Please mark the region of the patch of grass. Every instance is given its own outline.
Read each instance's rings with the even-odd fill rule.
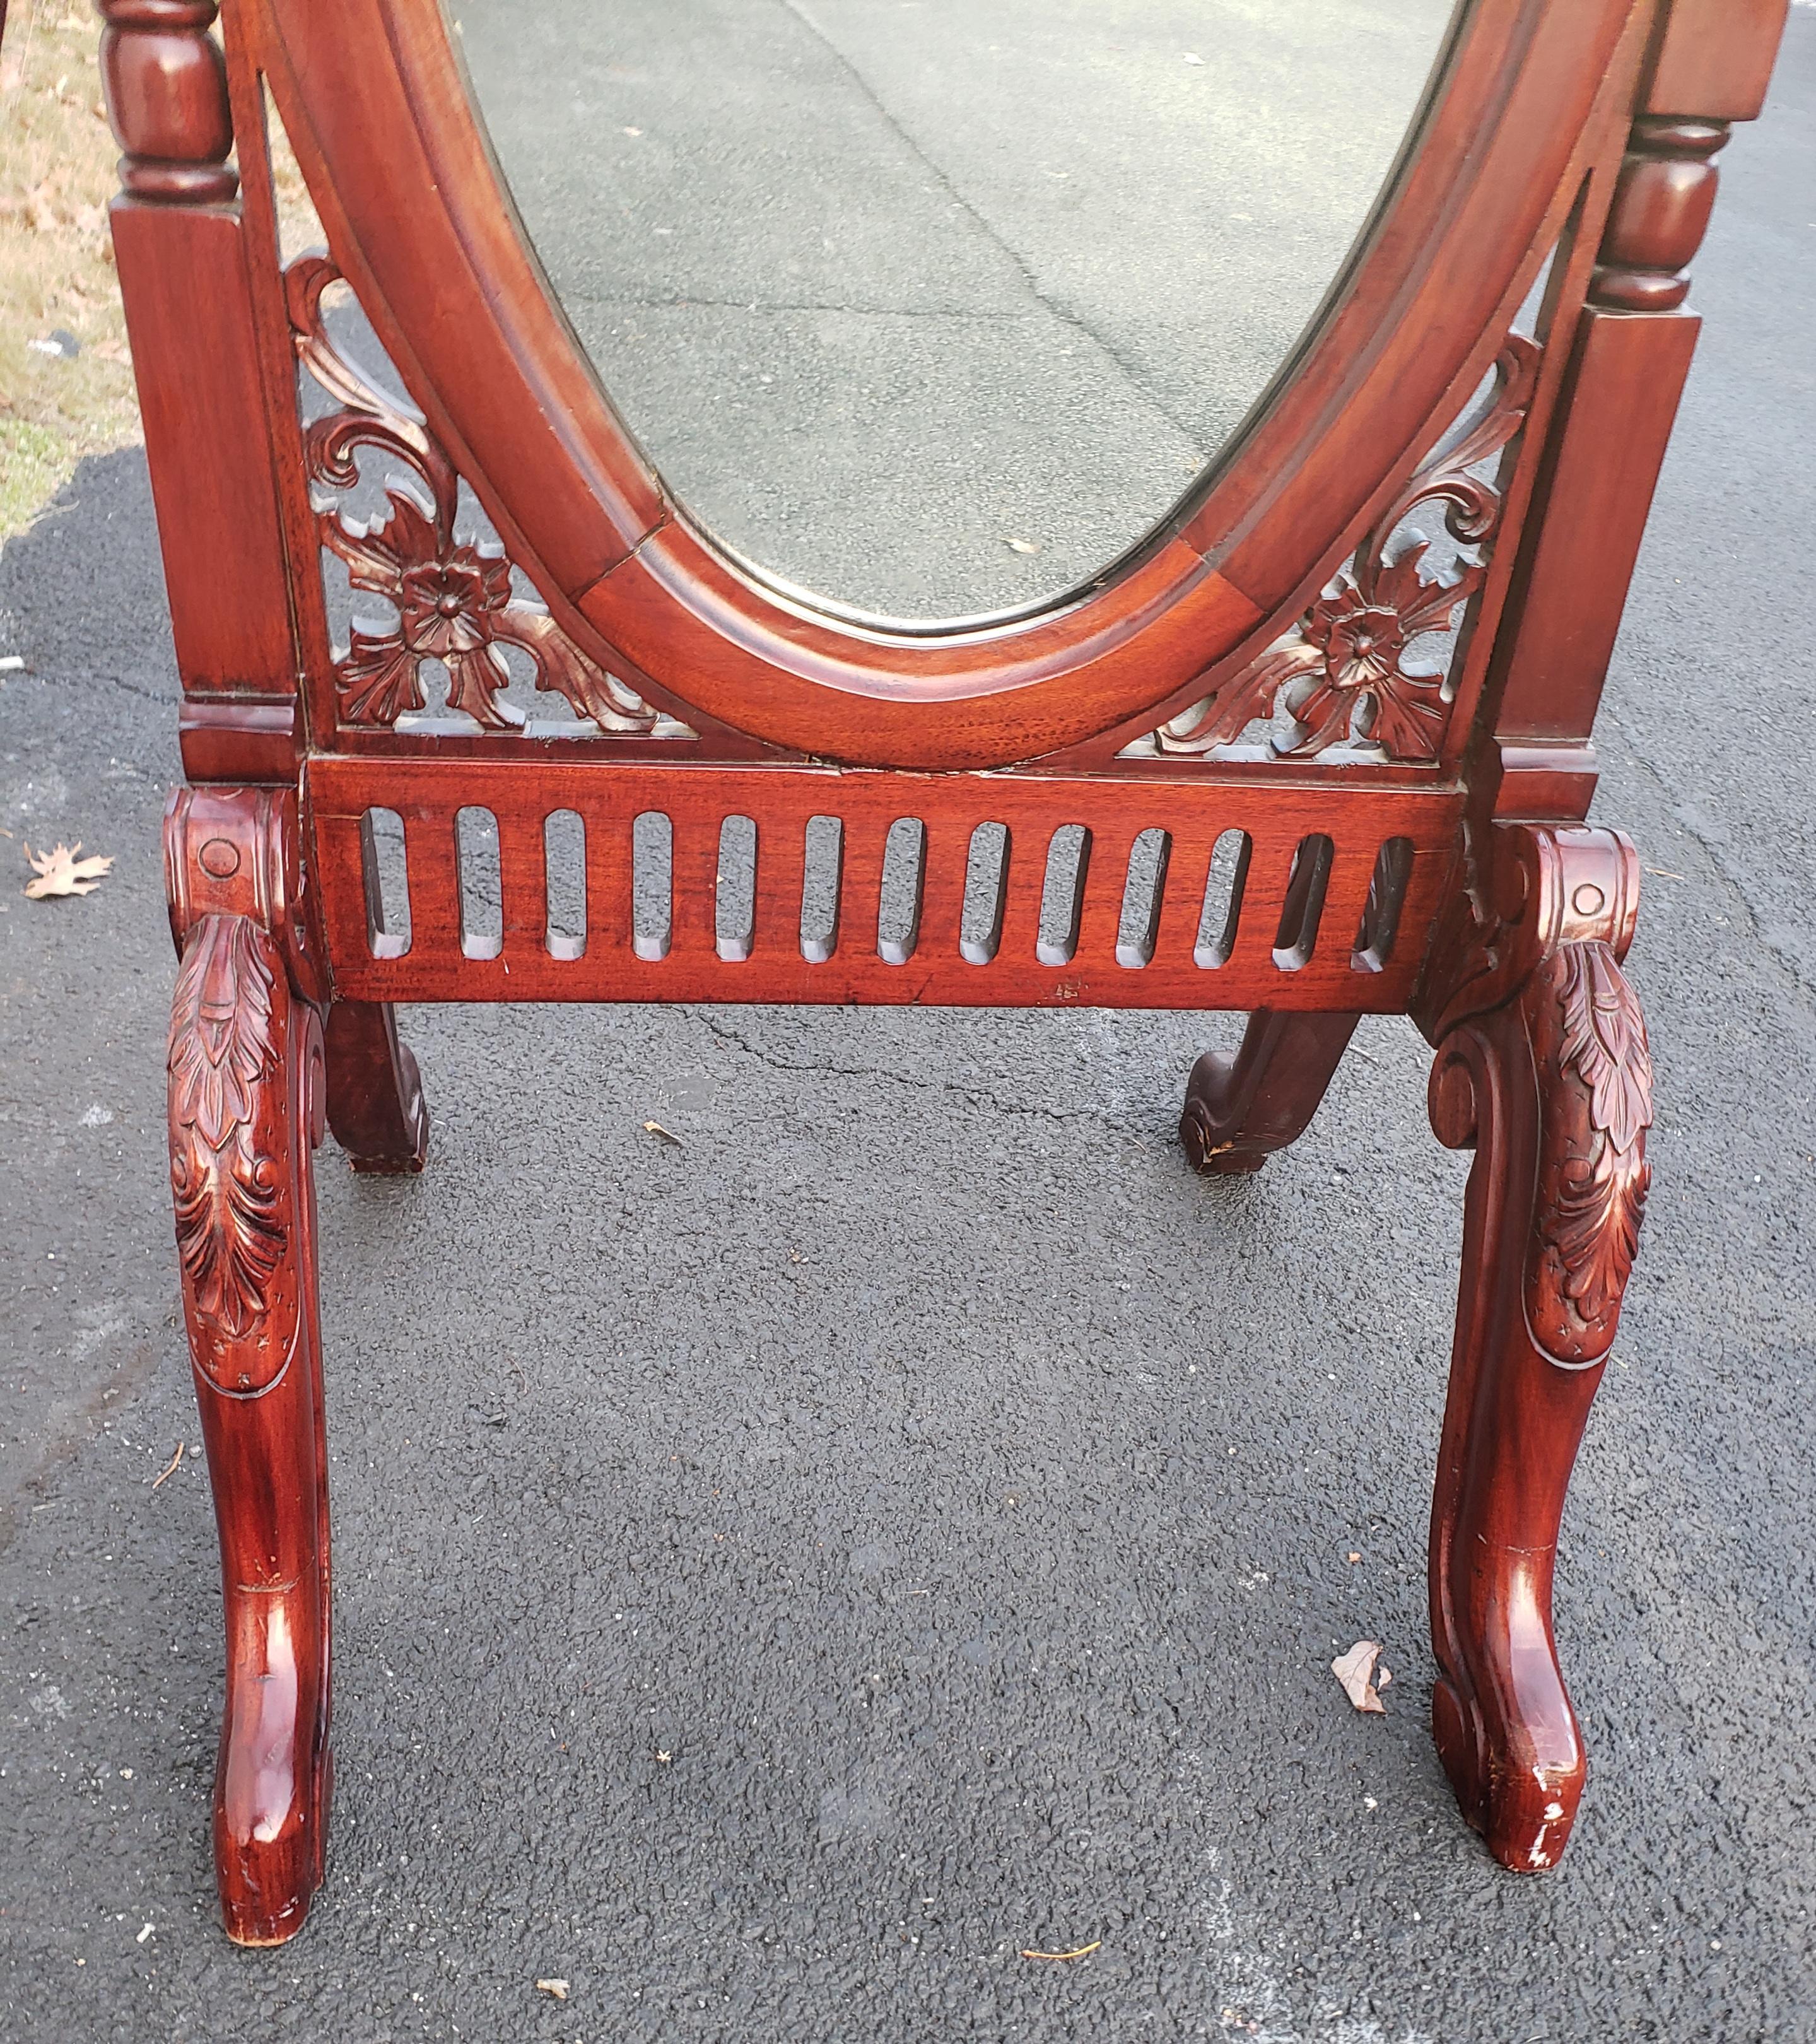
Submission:
[[[140,427],[106,209],[117,190],[117,149],[106,122],[98,69],[100,24],[92,11],[63,0],[12,0],[0,54],[0,540],[28,527],[67,481],[80,459],[138,442]],[[274,178],[285,245],[294,248],[322,238],[300,175],[273,121]],[[32,347],[61,332],[79,344],[73,357]]]
[[[17,417],[0,416],[0,538],[25,529],[66,478],[67,469],[62,438],[52,428]]]
[[[98,21],[63,0],[13,0],[0,55],[0,538],[24,528],[67,479],[79,459],[135,441],[140,428],[105,212],[116,186],[116,151],[107,127],[98,78]],[[81,351],[71,359],[31,347],[60,331],[74,337]]]

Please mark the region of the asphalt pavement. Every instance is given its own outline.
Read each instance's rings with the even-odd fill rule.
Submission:
[[[1767,120],[1736,135],[1693,295],[1709,318],[1609,683],[1597,816],[1634,832],[1649,873],[1631,971],[1646,1003],[1661,1088],[1642,1258],[1573,1485],[1558,1570],[1558,1631],[1594,1760],[1580,1824],[1562,1866],[1530,1880],[1497,1869],[1459,1819],[1429,1742],[1424,1539],[1453,1297],[1464,1171],[1425,1124],[1426,1051],[1406,1023],[1368,1022],[1310,1135],[1249,1184],[1193,1178],[1173,1135],[1185,1070],[1234,1021],[1180,1016],[451,1008],[407,1015],[435,1116],[431,1169],[418,1181],[355,1180],[329,1147],[318,1166],[336,1561],[338,1784],[330,1873],[304,1934],[278,1952],[239,1953],[215,1924],[207,1838],[221,1660],[212,1519],[198,1441],[177,1302],[163,1153],[163,1035],[174,967],[163,921],[157,820],[177,763],[175,680],[142,458],[96,459],[0,560],[0,648],[29,663],[1,683],[0,1169],[0,2036],[14,2040],[739,2040],[1259,2038],[1277,2044],[1509,2044],[1816,2038],[1810,1385],[1816,1347],[1816,969],[1808,535],[1816,528],[1816,11],[1797,8]],[[117,861],[87,900],[26,902],[21,848],[64,838]],[[1386,1716],[1350,1712],[1328,1663],[1360,1636],[1385,1642]]]

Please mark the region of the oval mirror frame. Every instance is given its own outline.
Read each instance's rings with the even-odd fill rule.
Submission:
[[[261,60],[341,267],[403,380],[525,571],[561,612],[589,628],[605,663],[674,703],[775,744],[855,764],[954,768],[1011,765],[1081,742],[1174,698],[1277,610],[1403,460],[1458,382],[1481,376],[1503,340],[1494,321],[1534,249],[1631,13],[1633,0],[1465,0],[1396,173],[1311,330],[1229,448],[1162,524],[1090,586],[1042,609],[987,620],[903,626],[845,615],[769,582],[719,547],[673,501],[612,405],[549,287],[494,161],[438,0],[264,0]]]

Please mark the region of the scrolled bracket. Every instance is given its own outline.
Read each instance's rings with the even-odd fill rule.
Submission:
[[[177,788],[167,805],[164,827],[166,883],[173,941],[183,955],[191,928],[210,913],[248,916],[274,939],[296,995],[317,1009],[326,1005],[329,992],[325,951],[301,851],[296,793],[290,789],[234,788],[209,785]]]
[[[314,1020],[312,1012],[290,1002],[282,960],[267,934],[248,916],[209,913],[189,932],[174,1001],[167,1056],[171,1185],[192,1353],[198,1370],[217,1391],[231,1397],[259,1397],[283,1377],[295,1349],[301,1313],[291,1246],[295,1228],[292,1120],[284,1082],[284,1032]]]
[[[1154,733],[1154,746],[1164,755],[1204,754],[1232,742],[1254,720],[1271,716],[1283,697],[1294,721],[1291,742],[1273,747],[1281,757],[1312,757],[1339,740],[1366,738],[1393,761],[1429,765],[1441,755],[1451,713],[1445,672],[1408,664],[1420,641],[1453,636],[1458,613],[1476,597],[1488,579],[1489,547],[1501,526],[1503,490],[1476,471],[1506,448],[1522,430],[1536,390],[1544,352],[1537,340],[1514,332],[1498,354],[1488,396],[1418,465],[1363,536],[1350,558],[1286,633],[1210,696],[1187,709]],[[1447,574],[1426,569],[1430,542],[1416,536],[1394,552],[1393,535],[1413,511],[1440,505],[1451,538],[1473,551]]]
[[[1616,962],[1625,958],[1636,926],[1640,889],[1640,864],[1634,844],[1623,833],[1595,827],[1547,826],[1501,820],[1468,834],[1464,848],[1462,881],[1434,935],[1411,1010],[1414,1020],[1435,1047],[1464,1020],[1511,1001],[1562,945],[1598,941],[1609,947]]]
[[[1603,1360],[1614,1338],[1622,1294],[1634,1260],[1649,1179],[1645,1135],[1653,1119],[1652,1062],[1639,1004],[1621,968],[1637,913],[1637,861],[1630,842],[1615,832],[1497,826],[1470,939],[1441,966],[1449,983],[1419,1019],[1438,1050],[1430,1085],[1430,1120],[1440,1140],[1453,1149],[1500,1143],[1510,1174],[1530,1187],[1531,1218],[1520,1287],[1527,1331],[1535,1350],[1562,1368],[1584,1369]]]
[[[514,645],[529,658],[537,690],[563,696],[576,714],[603,732],[649,736],[660,722],[658,713],[582,652],[545,609],[513,594],[512,562],[501,548],[461,542],[455,532],[460,476],[416,408],[390,397],[339,348],[324,325],[323,294],[344,279],[329,257],[312,255],[292,263],[285,273],[286,305],[296,360],[337,407],[306,427],[303,449],[321,543],[345,566],[353,590],[378,597],[394,613],[394,622],[353,625],[348,651],[336,662],[336,682],[341,720],[350,726],[384,729],[426,705],[425,666],[439,662],[449,676],[448,708],[488,731],[509,732],[522,723],[520,713],[501,698],[512,678],[501,648]],[[337,496],[357,483],[356,450],[363,446],[404,465],[421,484],[388,486],[386,515],[369,521],[350,519],[338,507]]]

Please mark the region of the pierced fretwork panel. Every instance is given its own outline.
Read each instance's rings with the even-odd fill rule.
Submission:
[[[336,720],[342,728],[388,729],[419,736],[520,731],[537,738],[612,736],[692,739],[692,730],[646,704],[628,685],[599,667],[567,636],[506,555],[487,518],[416,407],[354,358],[326,308],[328,298],[347,289],[333,263],[318,253],[301,256],[285,271],[286,300],[300,375],[305,463],[334,613],[335,573],[343,575],[353,610],[333,657]],[[359,337],[362,353],[378,349],[369,330]],[[340,326],[363,325],[351,305]]]
[[[1538,341],[1515,329],[1465,417],[1417,468],[1291,628],[1211,694],[1127,750],[1127,756],[1211,755],[1227,762],[1246,755],[1310,758],[1335,747],[1346,756],[1422,765],[1436,762],[1442,751],[1455,693],[1457,656],[1468,635],[1459,628],[1479,602],[1502,517],[1510,455],[1534,397],[1543,352]],[[1443,519],[1434,538],[1411,521],[1436,513]]]
[[[1284,801],[1280,788],[982,774],[921,777],[789,768],[538,767],[526,776],[473,763],[321,759],[308,768],[334,978],[342,994],[370,1000],[528,998],[1235,1008],[1404,1007],[1453,851],[1457,797],[1343,790]]]

